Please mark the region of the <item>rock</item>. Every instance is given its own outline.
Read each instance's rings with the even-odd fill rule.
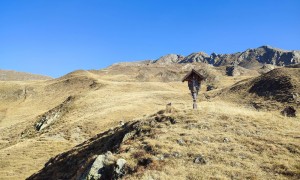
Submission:
[[[287,117],[296,117],[296,109],[292,106],[287,106],[282,112],[281,110],[281,114]]]
[[[224,143],[228,143],[229,141],[229,140],[226,136],[223,140]]]
[[[218,88],[214,85],[207,85],[207,89],[205,90],[210,91]]]
[[[177,143],[182,146],[186,143],[185,142],[183,139],[179,139],[178,141],[177,139]]]
[[[300,103],[300,97],[298,93],[292,93],[292,102],[299,103]]]
[[[115,170],[115,176],[119,178],[120,177],[121,177],[125,174],[124,167],[126,163],[126,160],[124,159],[118,159],[116,163],[116,166],[114,172]]]
[[[101,171],[104,167],[105,155],[99,155],[94,162],[88,174],[87,179],[87,180],[100,179],[101,177]]]
[[[181,154],[178,152],[174,152],[172,155],[176,158],[181,157]]]
[[[171,123],[172,124],[176,124],[177,123],[176,119],[172,118],[174,117],[169,117],[169,119]]]
[[[138,132],[134,130],[134,131],[129,132],[125,134],[122,140],[122,144],[123,143],[129,139],[133,138],[136,134]]]
[[[125,123],[122,121],[120,121],[119,124],[121,126],[123,126]]]
[[[86,179],[89,180],[94,180],[99,179],[104,176],[107,176],[107,174],[112,174],[112,172],[107,172],[106,166],[110,165],[112,160],[113,154],[109,151],[102,155],[98,155],[98,156],[92,165],[89,171]]]
[[[199,164],[207,164],[207,160],[203,157],[205,156],[200,155],[198,156],[194,159],[194,163]]]
[[[161,154],[162,155],[157,155],[156,160],[160,161],[165,159],[165,155]]]
[[[68,110],[68,107],[70,103],[74,100],[74,96],[69,96],[66,100],[59,105],[52,109],[42,115],[38,117],[38,121],[35,124],[35,129],[38,131],[40,131],[54,123],[54,122],[59,120]]]

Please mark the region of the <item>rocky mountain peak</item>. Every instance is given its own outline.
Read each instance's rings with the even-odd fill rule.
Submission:
[[[152,63],[165,63],[163,64],[170,63],[191,63],[198,62],[210,64],[214,66],[224,66],[237,64],[244,68],[253,69],[257,69],[261,68],[265,64],[269,64],[279,66],[284,66],[289,65],[296,64],[300,63],[300,51],[290,51],[284,50],[267,45],[264,45],[257,48],[252,49],[248,49],[244,51],[230,54],[221,54],[213,53],[209,55],[204,52],[193,53],[185,57],[178,55],[174,54],[170,54],[162,57]]]
[[[204,52],[196,52],[198,53],[193,53],[184,58],[183,60],[178,63],[187,63],[200,62],[209,63],[210,56]]]
[[[257,48],[258,49],[262,49],[266,51],[276,51],[287,52],[289,51],[285,50],[273,47],[269,45],[264,45]]]
[[[154,63],[164,64],[177,63],[184,59],[184,56],[176,54],[169,54],[164,56],[163,56],[153,62]]]

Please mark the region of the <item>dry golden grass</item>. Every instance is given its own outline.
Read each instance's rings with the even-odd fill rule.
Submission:
[[[285,118],[277,112],[259,112],[250,107],[220,99],[205,101],[204,97],[200,96],[199,110],[195,111],[190,110],[192,107],[191,98],[186,84],[179,82],[146,82],[118,81],[122,76],[118,74],[113,76],[94,73],[84,71],[80,71],[63,78],[47,81],[19,82],[0,82],[1,99],[0,110],[0,179],[23,179],[42,168],[50,157],[63,152],[103,131],[118,125],[120,121],[128,121],[145,117],[164,108],[167,103],[172,102],[172,106],[181,111],[173,115],[180,121],[174,125],[163,124],[155,138],[146,138],[142,141],[129,146],[140,148],[142,142],[148,143],[160,155],[176,153],[181,154],[180,158],[169,158],[153,163],[152,167],[143,168],[140,172],[126,178],[131,179],[173,179],[205,179],[209,178],[222,179],[229,179],[233,178],[242,179],[284,179],[300,172],[299,160],[300,150],[299,118]],[[70,95],[75,96],[75,100],[71,104],[67,114],[42,132],[34,132],[33,127],[37,117],[60,104]],[[231,77],[222,77],[221,87],[229,86],[246,77],[235,78]],[[202,165],[193,163],[193,158],[200,153],[208,158],[208,164]],[[133,166],[137,163],[134,159],[130,160],[133,154],[139,152],[133,152],[120,154]],[[22,132],[29,129],[35,134],[31,136],[21,137]],[[176,142],[182,138],[186,144],[180,145]],[[228,138],[229,142],[223,143],[224,138]],[[204,85],[201,92],[206,91]],[[146,153],[140,156],[150,156]]]
[[[162,161],[163,168],[151,169],[151,166],[138,173],[127,177],[131,179],[171,179],[175,177],[178,179],[298,179],[300,174],[299,163],[300,148],[298,128],[300,124],[300,118],[285,118],[274,112],[258,112],[255,110],[233,104],[217,101],[219,102],[201,102],[199,111],[187,110],[181,111],[173,115],[179,122],[174,125],[166,125],[156,132],[157,136],[154,138],[144,138],[140,144],[133,144],[131,148],[139,152],[145,145],[151,147],[151,153],[158,158],[165,157]],[[204,165],[196,164],[192,161],[200,154],[207,159],[208,163]],[[183,140],[184,144],[179,144],[177,140]],[[122,157],[130,159],[126,153]],[[172,156],[176,153],[180,155],[177,157]],[[134,154],[133,151],[128,154]]]

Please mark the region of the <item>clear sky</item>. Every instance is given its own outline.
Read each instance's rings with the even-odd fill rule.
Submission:
[[[169,0],[0,0],[0,69],[7,69],[47,75],[54,77],[58,77],[77,69],[100,69],[117,62],[150,59],[156,59],[165,54],[173,53],[187,55],[193,52],[203,51],[209,53],[232,53],[258,47],[262,45],[268,45],[289,50],[300,50],[300,0]]]

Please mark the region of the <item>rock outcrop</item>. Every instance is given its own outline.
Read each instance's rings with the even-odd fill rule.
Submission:
[[[122,177],[123,174],[124,176],[124,167],[126,163],[126,160],[124,159],[119,159],[115,160],[115,158],[113,154],[109,151],[104,154],[100,155],[98,155],[96,159],[93,163],[91,167],[88,171],[89,172],[85,173],[86,176],[80,178],[83,179],[91,180],[104,179],[118,179]]]
[[[212,62],[210,58],[210,56],[203,52],[199,52],[197,53],[193,53],[189,55],[179,62],[180,63],[186,63],[201,62],[205,63],[212,64]]]
[[[153,63],[164,64],[177,63],[183,60],[184,58],[184,56],[175,54],[168,54],[168,55],[160,57],[160,58],[154,61],[153,62]]]
[[[69,96],[65,101],[56,107],[52,109],[40,116],[39,116],[37,121],[35,125],[35,129],[38,131],[40,131],[52,124],[56,121],[58,120],[67,112],[69,104],[74,100],[74,98],[73,96]]]

